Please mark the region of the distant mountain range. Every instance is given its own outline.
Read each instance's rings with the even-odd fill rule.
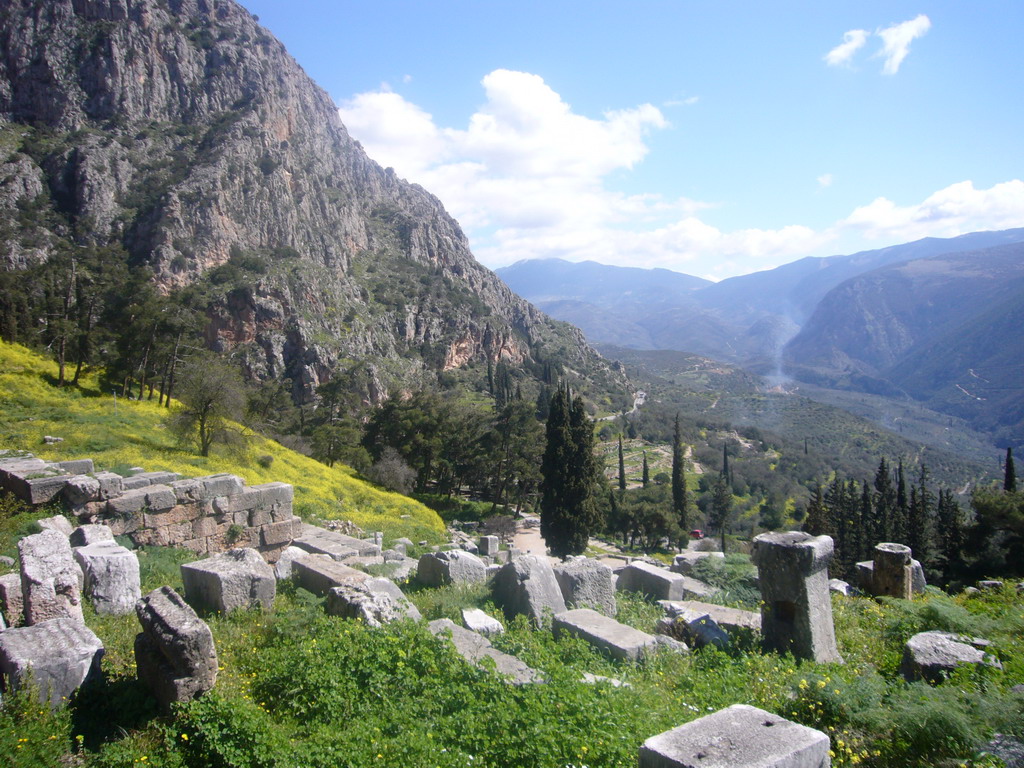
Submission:
[[[553,316],[579,326],[591,342],[640,349],[669,349],[686,351],[742,365],[755,372],[793,378],[822,386],[917,400],[936,410],[958,416],[1003,444],[1024,444],[1024,345],[1019,338],[1024,307],[1024,228],[995,232],[979,232],[948,239],[932,238],[853,255],[803,259],[777,268],[713,283],[678,273],[553,260],[524,261],[496,271],[511,288]]]

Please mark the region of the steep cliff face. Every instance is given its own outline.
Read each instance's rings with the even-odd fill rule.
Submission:
[[[162,292],[188,286],[222,265],[255,264],[254,278],[229,290],[211,306],[206,334],[210,346],[242,354],[256,377],[290,375],[300,392],[310,393],[339,361],[368,360],[382,388],[488,359],[520,364],[553,359],[582,376],[621,386],[622,381],[571,327],[551,321],[474,260],[463,232],[435,197],[374,164],[346,131],[331,100],[245,9],[230,0],[0,0],[0,208],[10,223],[0,229],[0,254],[8,270],[48,257],[60,243],[121,243],[136,265],[148,265]]]

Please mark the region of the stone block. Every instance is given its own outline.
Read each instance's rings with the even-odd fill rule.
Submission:
[[[418,621],[422,618],[418,610],[392,581],[384,578],[368,578],[364,581],[347,583],[331,589],[327,596],[326,612],[330,615],[359,619],[371,627],[378,627],[394,621],[406,618]]]
[[[641,593],[654,600],[683,600],[686,595],[684,576],[666,569],[643,562],[634,562],[626,566],[618,573],[617,590]]]
[[[270,547],[285,545],[292,541],[292,536],[293,526],[291,520],[264,525],[260,530],[261,546]]]
[[[787,720],[771,713],[748,705],[737,704],[647,739],[639,751],[639,768],[827,768],[830,764],[830,741],[825,733]]]
[[[81,474],[70,477],[63,489],[64,498],[68,505],[75,507],[94,501],[100,500],[101,496],[100,491],[100,481],[89,475]]]
[[[81,600],[81,590],[83,583],[83,574],[74,559],[68,537],[52,529],[22,538],[18,543],[21,566],[21,577],[24,605],[24,621],[28,626],[52,619],[67,617],[81,623],[83,619]]]
[[[44,530],[52,530],[60,533],[66,537],[70,537],[73,527],[70,521],[63,515],[56,515],[51,517],[39,519],[36,523]]]
[[[57,462],[57,466],[65,473],[71,475],[86,475],[94,472],[94,463],[92,459],[80,459],[76,460],[72,460]]]
[[[505,629],[501,622],[487,614],[482,609],[462,609],[461,613],[463,619],[463,623],[466,629],[484,635],[492,635],[504,633]]]
[[[912,593],[912,584],[911,549],[903,544],[884,542],[876,545],[874,550],[873,567],[873,587],[872,594],[878,596],[882,595],[906,599],[911,599]]]
[[[327,555],[311,555],[307,553],[304,557],[297,558],[292,561],[292,576],[298,585],[317,595],[324,595],[331,589],[350,582],[358,582],[369,578],[367,574],[350,567],[343,565]]]
[[[196,478],[196,480],[203,485],[203,498],[211,498],[225,496],[230,496],[241,493],[245,486],[244,481],[239,477],[231,474],[223,473]]]
[[[481,536],[479,540],[478,547],[479,553],[486,556],[494,556],[500,549],[500,539],[496,536],[489,535],[485,536]]]
[[[26,480],[27,496],[23,498],[34,506],[52,501],[61,494],[71,475],[58,475],[47,477],[35,478]]]
[[[759,583],[762,595],[762,635],[764,648],[824,663],[843,663],[836,644],[828,580],[828,565],[833,555],[833,543],[831,537],[792,531],[783,533],[765,533],[754,538],[752,559],[759,572]]]
[[[607,616],[614,616],[617,612],[611,568],[592,559],[582,558],[558,564],[552,567],[566,605],[579,608],[591,608],[600,612]]]
[[[456,583],[480,583],[486,579],[486,567],[479,557],[462,550],[451,550],[446,552],[426,553],[420,557],[417,569],[417,580],[426,585],[433,587]]]
[[[148,483],[146,487],[138,488],[126,488],[120,496],[110,498],[107,503],[107,513],[112,516],[130,516],[141,512],[147,506],[146,499],[146,490]]]
[[[495,671],[508,678],[509,682],[517,685],[544,682],[543,676],[515,657],[495,649],[487,638],[477,633],[460,627],[448,619],[439,619],[428,623],[428,629],[436,636],[449,638],[458,653],[470,663],[479,666],[484,658],[493,659]]]
[[[185,504],[197,502],[203,500],[203,484],[194,478],[188,478],[170,482],[169,486],[175,494],[177,504]]]
[[[214,518],[209,516],[201,516],[191,521],[191,530],[193,538],[204,538],[215,535],[218,531],[218,526]]]
[[[143,489],[151,485],[151,480],[143,474],[137,474],[122,478],[122,487],[125,492]]]
[[[349,557],[375,555],[373,544],[369,545],[353,537],[308,524],[300,524],[300,535],[294,535],[293,544],[313,554],[322,554],[327,555],[338,561],[343,561]]]
[[[695,648],[703,648],[709,645],[724,649],[730,645],[730,636],[713,618],[710,614],[705,612],[684,610],[680,612],[667,616],[657,622],[657,632],[683,641]]]
[[[157,528],[191,522],[203,516],[201,506],[194,504],[174,504],[170,507],[151,511],[145,511],[143,515],[144,525],[148,528]]]
[[[48,702],[51,708],[57,708],[66,703],[85,681],[100,678],[104,646],[97,636],[80,622],[67,618],[55,618],[26,627],[9,629],[0,633],[0,674],[4,677],[8,690],[20,688],[31,670],[32,681],[36,685],[40,703]]]
[[[200,619],[192,608],[172,588],[164,586],[150,593],[136,603],[136,613],[143,630],[135,638],[135,651],[138,679],[149,688],[160,705],[167,711],[172,703],[188,701],[211,689],[216,681],[217,671],[217,657],[212,634],[207,624]]]
[[[546,613],[557,614],[566,611],[566,606],[552,568],[546,557],[524,555],[502,566],[495,576],[492,585],[492,594],[497,605],[502,608],[507,618],[511,619],[516,615],[522,614],[530,618],[539,625]]]
[[[168,471],[152,471],[150,472],[143,472],[133,476],[137,478],[145,478],[151,486],[160,485],[164,485],[168,486],[172,483],[181,479],[181,474]]]
[[[1001,664],[996,658],[981,649],[988,646],[988,641],[937,631],[917,633],[909,639],[905,645],[900,671],[907,681],[924,680],[933,683],[940,683],[961,665],[985,665],[1001,669]]]
[[[131,613],[136,602],[141,597],[139,562],[135,553],[119,545],[111,538],[73,549],[74,556],[84,575],[84,592],[90,598],[97,613],[123,615]]]
[[[276,591],[276,580],[273,571],[256,550],[249,548],[238,548],[209,558],[180,566],[186,601],[198,611],[226,613],[238,609],[251,608],[272,609]]]
[[[292,577],[292,564],[295,559],[308,555],[306,551],[294,546],[287,546],[280,554],[277,559],[274,567],[275,575],[278,580],[289,579]]]
[[[566,634],[578,637],[616,659],[638,661],[646,650],[656,644],[654,636],[620,623],[609,617],[588,608],[580,608],[556,614],[553,620],[552,627],[555,637]]]
[[[730,633],[747,633],[754,632],[759,633],[761,628],[761,615],[756,612],[749,611],[697,601],[658,601],[668,616],[672,617],[686,613],[693,613],[710,616],[721,628]]]
[[[0,576],[0,606],[6,619],[7,627],[14,627],[21,626],[24,622],[24,607],[21,577],[19,573],[11,573]]]
[[[88,524],[77,527],[73,530],[69,538],[69,542],[72,547],[82,547],[102,541],[110,541],[114,540],[114,535],[110,527],[104,524]]]
[[[688,575],[696,564],[704,559],[711,558],[724,560],[725,555],[721,552],[708,552],[692,550],[688,550],[675,555],[673,562],[670,570],[684,575]]]
[[[97,472],[93,476],[99,484],[99,500],[108,500],[123,493],[123,478],[115,473],[111,472]]]

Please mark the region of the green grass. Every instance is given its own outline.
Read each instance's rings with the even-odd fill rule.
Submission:
[[[348,519],[368,531],[383,530],[388,538],[406,536],[413,540],[442,541],[445,528],[438,514],[412,499],[377,488],[357,477],[350,468],[340,465],[328,467],[258,435],[250,435],[245,446],[203,457],[181,448],[163,424],[168,411],[152,401],[125,401],[100,391],[96,375],[87,376],[80,387],[55,387],[56,364],[18,345],[0,342],[0,447],[27,451],[50,461],[92,457],[98,470],[142,466],[148,471],[165,470],[195,476],[226,472],[241,476],[250,485],[279,480],[295,486],[294,510],[301,517],[321,520]],[[44,444],[43,435],[61,436],[65,441],[52,445]]]

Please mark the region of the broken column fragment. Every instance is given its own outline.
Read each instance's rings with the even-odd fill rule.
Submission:
[[[766,533],[755,537],[752,558],[759,571],[759,580],[762,596],[762,634],[764,648],[824,663],[842,661],[836,644],[830,597],[827,566],[833,555],[833,542],[831,537],[792,531],[783,533]]]
[[[18,543],[21,566],[21,576],[25,625],[31,625],[56,618],[68,617],[82,624],[81,590],[83,585],[83,574],[72,554],[72,550],[67,536],[53,529],[46,529],[39,533],[24,537]]]
[[[172,703],[188,701],[211,689],[216,681],[217,671],[217,657],[212,634],[207,624],[200,619],[192,608],[171,587],[165,586],[151,592],[137,602],[136,613],[143,630],[135,638],[135,654],[138,679],[148,687],[164,710],[168,710]]]

